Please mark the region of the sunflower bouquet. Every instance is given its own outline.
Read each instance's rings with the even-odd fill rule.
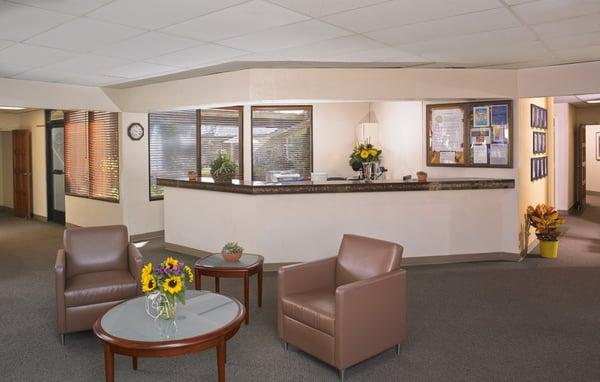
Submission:
[[[362,143],[355,145],[353,152],[351,153],[349,163],[356,172],[362,167],[362,163],[373,162],[379,161],[382,153],[382,149],[378,149],[370,143]]]
[[[193,282],[193,274],[191,268],[178,260],[168,256],[167,259],[154,268],[152,263],[147,263],[142,269],[141,275],[142,283],[142,291],[149,294],[148,299],[158,312],[158,316],[162,318],[169,319],[174,318],[175,314],[175,299],[185,305],[185,296],[186,284]]]

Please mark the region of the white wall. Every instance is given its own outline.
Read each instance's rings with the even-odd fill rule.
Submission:
[[[555,205],[558,210],[567,211],[574,205],[574,182],[573,178],[574,172],[574,130],[575,126],[574,119],[574,110],[573,106],[565,103],[554,104],[555,138]]]
[[[163,200],[149,201],[148,142],[148,115],[144,113],[121,113],[121,120],[120,138],[122,150],[120,158],[121,176],[120,187],[123,222],[128,228],[130,235],[159,231],[163,230]],[[140,123],[144,127],[145,135],[140,141],[132,141],[127,134],[127,127],[134,122]]]
[[[9,131],[0,131],[0,194],[2,195],[0,201],[0,206],[11,208],[13,207],[13,165],[12,142],[12,133]]]
[[[47,217],[47,190],[46,167],[46,146],[45,117],[43,109],[19,114],[19,127],[22,129],[29,129],[31,132],[32,167],[33,209],[33,214],[41,217]]]
[[[313,104],[313,171],[324,171],[330,176],[350,176],[354,174],[348,163],[349,157],[356,142],[355,128],[366,118],[369,111],[369,103],[343,103]]]
[[[599,144],[597,134],[600,134],[600,125],[588,125],[586,128],[586,191],[600,192],[600,161],[596,160],[597,145]]]
[[[91,226],[106,225],[123,224],[121,204],[79,197],[65,195],[65,219],[67,224],[72,224],[78,226]]]

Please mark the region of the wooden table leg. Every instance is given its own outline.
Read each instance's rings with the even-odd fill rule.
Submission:
[[[224,382],[225,380],[225,343],[224,338],[221,338],[217,346],[217,350],[218,372],[218,381],[220,382]]]
[[[195,289],[197,290],[201,290],[201,274],[199,270],[196,270],[195,273]]]
[[[105,378],[106,382],[114,382],[114,354],[110,348],[109,344],[104,344],[104,348],[105,370]]]
[[[249,322],[249,276],[248,272],[244,272],[244,304],[246,309],[245,324],[247,325]]]
[[[258,284],[258,306],[261,307],[262,307],[263,284],[263,270],[262,265],[258,272],[257,278]]]
[[[133,370],[138,370],[138,360],[137,356],[132,356],[132,366]]]
[[[214,280],[215,278],[215,291],[216,293],[220,293],[220,282],[219,277],[215,277]]]

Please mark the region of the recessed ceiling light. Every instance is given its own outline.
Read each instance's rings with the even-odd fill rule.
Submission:
[[[26,108],[22,107],[18,107],[4,106],[0,106],[0,109],[3,110],[23,110]]]
[[[599,103],[600,103],[600,99],[594,99],[596,100],[591,100],[585,101],[588,103],[594,104]]]

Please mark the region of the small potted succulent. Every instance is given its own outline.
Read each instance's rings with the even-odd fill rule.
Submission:
[[[235,262],[239,261],[239,260],[242,255],[244,249],[236,242],[229,242],[223,247],[221,252],[224,259],[229,262]]]
[[[236,171],[238,166],[231,158],[228,154],[220,153],[216,159],[211,163],[210,168],[210,173],[213,178],[215,182],[222,183],[230,183],[235,176]]]
[[[415,174],[417,175],[418,182],[426,182],[427,180],[427,173],[423,171],[419,171]]]
[[[197,181],[198,175],[197,171],[188,171],[188,177],[189,181]]]

